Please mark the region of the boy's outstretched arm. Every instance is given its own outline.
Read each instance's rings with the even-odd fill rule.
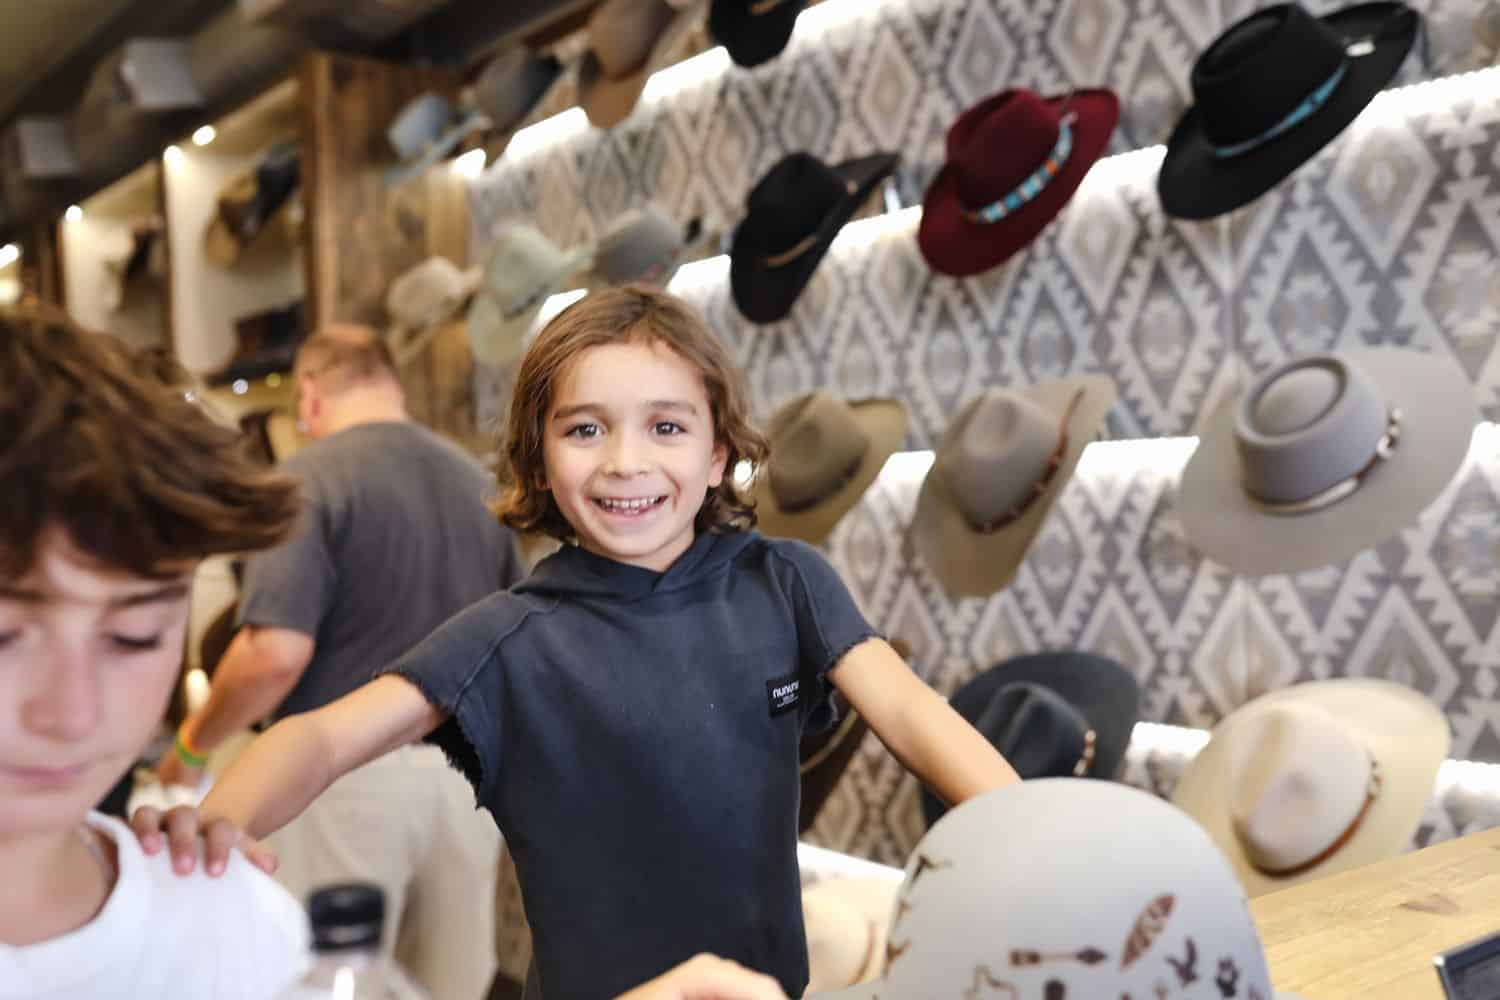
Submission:
[[[197,811],[183,806],[164,814],[151,808],[138,809],[130,822],[148,855],[160,850],[164,830],[177,873],[192,872],[200,834],[204,842],[204,864],[211,875],[222,871],[231,847],[238,843],[248,858],[267,871],[274,871],[275,859],[269,850],[252,839],[273,833],[298,815],[336,779],[392,750],[423,738],[447,719],[411,682],[392,674],[383,675],[322,708],[283,719],[253,741],[217,781]]]
[[[849,649],[828,675],[893,755],[950,807],[977,794],[1021,780],[1002,755],[943,699],[914,673],[891,646],[882,639],[869,639]]]

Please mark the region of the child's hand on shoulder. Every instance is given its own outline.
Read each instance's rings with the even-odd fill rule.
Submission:
[[[616,1000],[786,1000],[786,996],[775,979],[763,974],[751,971],[730,960],[707,954],[699,954],[656,978],[620,996]]]
[[[268,875],[274,875],[279,861],[270,848],[244,833],[229,820],[221,817],[205,819],[198,809],[191,806],[179,806],[164,812],[152,806],[141,806],[132,815],[130,825],[146,855],[155,856],[165,846],[169,848],[173,870],[180,875],[190,874],[195,870],[200,842],[203,850],[204,869],[209,876],[219,876],[225,871],[230,851],[237,847],[245,857]]]

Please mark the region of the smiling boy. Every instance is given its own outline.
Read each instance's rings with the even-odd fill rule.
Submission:
[[[207,554],[262,549],[283,537],[296,515],[295,487],[250,463],[235,433],[212,422],[187,396],[136,370],[120,342],[79,330],[60,314],[33,310],[0,315],[0,549],[0,853],[0,998],[164,997],[269,998],[294,978],[304,956],[305,922],[297,902],[237,854],[231,854],[220,878],[175,878],[166,858],[148,858],[124,825],[90,810],[136,761],[157,731],[180,668],[193,570]]]

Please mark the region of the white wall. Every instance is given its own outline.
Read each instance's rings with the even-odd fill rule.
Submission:
[[[255,163],[256,153],[240,153],[216,142],[204,148],[186,146],[164,157],[173,289],[172,307],[178,360],[192,372],[203,374],[222,368],[236,352],[235,319],[288,303],[303,296],[302,252],[269,230],[281,222],[281,213],[231,270],[222,269],[210,262],[202,252],[202,236],[216,209],[218,194],[226,180]]]

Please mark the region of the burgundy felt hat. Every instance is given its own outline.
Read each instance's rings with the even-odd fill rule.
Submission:
[[[1106,147],[1119,118],[1119,100],[1112,91],[1091,88],[1046,98],[1021,88],[995,94],[964,112],[948,131],[945,163],[927,191],[918,236],[919,248],[934,271],[960,277],[988,271],[1028,245],[1063,208]]]

